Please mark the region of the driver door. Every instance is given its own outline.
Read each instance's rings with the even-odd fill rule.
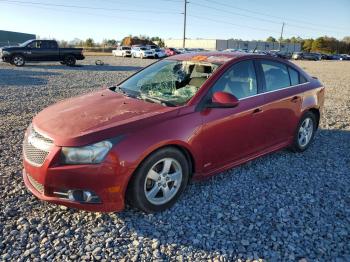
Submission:
[[[206,108],[200,113],[203,121],[203,140],[205,144],[203,146],[204,172],[212,171],[231,164],[243,160],[256,152],[256,141],[254,138],[259,131],[256,119],[260,117],[259,107],[264,104],[261,96],[257,96],[258,92],[257,75],[256,77],[255,66],[253,60],[245,60],[234,65],[226,71],[212,87],[209,93],[210,100],[213,93],[220,91],[226,92],[236,96],[239,100],[238,106],[231,108]]]

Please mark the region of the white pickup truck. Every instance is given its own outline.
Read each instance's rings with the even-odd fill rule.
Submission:
[[[131,56],[131,47],[127,46],[118,46],[116,50],[112,50],[112,55],[118,57],[124,57]]]

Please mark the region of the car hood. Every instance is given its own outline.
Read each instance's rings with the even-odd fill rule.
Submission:
[[[23,47],[17,46],[3,46],[5,47],[1,47],[0,50],[5,51],[9,51],[23,49]]]
[[[123,95],[107,89],[68,99],[57,103],[48,107],[35,116],[33,123],[35,129],[40,133],[53,139],[55,144],[59,146],[80,146],[89,144],[120,135],[126,135],[135,128],[140,128],[153,123],[176,115],[178,110],[176,107],[165,107],[159,104],[151,103],[141,100],[127,97]]]

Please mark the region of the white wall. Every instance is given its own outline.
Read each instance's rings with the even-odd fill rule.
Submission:
[[[231,49],[242,49],[255,50],[253,49],[262,50],[279,50],[279,43],[277,42],[271,43],[273,42],[253,41],[226,40],[212,39],[186,39],[185,46],[187,48],[201,48],[209,50],[222,50],[230,48]],[[290,44],[282,43],[281,48],[282,51],[293,52],[297,52],[301,50],[301,44]],[[167,39],[163,41],[165,42],[166,47],[182,48],[183,43],[183,39]]]

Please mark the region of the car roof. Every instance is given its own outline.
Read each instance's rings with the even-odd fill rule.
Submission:
[[[224,64],[237,58],[238,58],[246,56],[253,56],[254,54],[245,53],[241,52],[221,52],[215,51],[217,52],[198,52],[182,54],[177,55],[166,58],[168,60],[190,61],[198,61],[214,63],[219,64]]]

